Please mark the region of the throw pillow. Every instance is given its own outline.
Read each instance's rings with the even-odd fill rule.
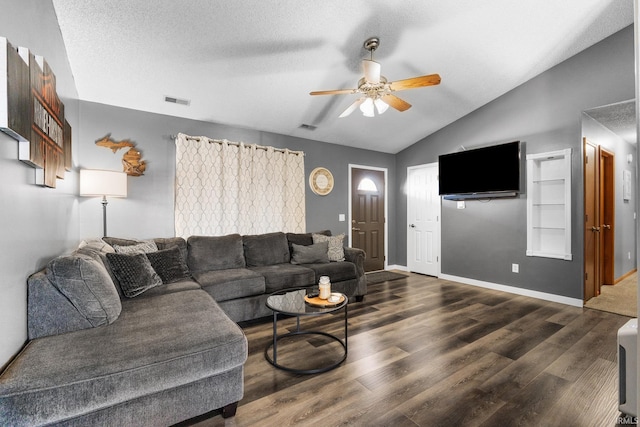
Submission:
[[[150,262],[145,253],[131,254],[108,253],[107,256],[113,272],[119,283],[124,296],[130,298],[135,297],[152,288],[162,284],[162,280],[152,267]]]
[[[162,280],[164,284],[176,282],[185,279],[192,278],[188,267],[178,247],[171,248],[154,252],[148,253],[146,255],[150,262],[152,267]]]
[[[117,319],[121,311],[121,302],[113,282],[103,265],[98,261],[88,256],[77,254],[57,257],[48,264],[46,270],[46,275],[48,279],[73,305],[87,320],[93,326],[99,326],[109,324]]]
[[[322,242],[310,245],[304,245],[292,244],[292,255],[291,264],[329,263],[328,250],[329,242]]]
[[[327,236],[320,234],[313,233],[313,239],[314,243],[328,242],[328,256],[330,261],[345,261],[344,246],[343,241],[346,234],[341,234],[334,236]]]
[[[156,252],[158,249],[156,243],[152,240],[145,240],[133,245],[120,245],[114,244],[113,247],[116,253],[125,254],[147,253],[152,252]]]

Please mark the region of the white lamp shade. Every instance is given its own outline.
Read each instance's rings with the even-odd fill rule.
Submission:
[[[364,102],[359,107],[365,117],[374,117],[374,104],[372,99],[370,98],[366,98]]]
[[[104,170],[94,170],[82,169],[80,172],[80,196],[99,196],[122,197],[127,197],[127,174],[123,172]]]
[[[374,103],[376,108],[379,115],[383,114],[387,109],[388,109],[389,105],[385,103],[382,99],[378,98],[374,101]]]

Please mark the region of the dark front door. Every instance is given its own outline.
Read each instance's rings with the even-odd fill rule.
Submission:
[[[352,192],[352,247],[359,248],[365,251],[366,255],[364,266],[365,271],[383,270],[385,261],[385,208],[385,180],[384,171],[353,168],[351,174]]]

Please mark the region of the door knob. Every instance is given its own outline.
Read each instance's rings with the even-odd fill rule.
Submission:
[[[415,224],[409,224],[410,229],[411,228],[415,228],[416,227]]]
[[[592,226],[591,231],[594,232],[600,232],[600,227],[598,227]]]
[[[360,229],[358,228],[353,227],[352,230],[355,231],[360,231]]]
[[[603,223],[602,228],[611,229],[611,226],[608,224],[604,224]]]

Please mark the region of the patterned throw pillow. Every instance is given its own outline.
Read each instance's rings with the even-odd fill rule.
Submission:
[[[192,278],[188,267],[181,253],[180,249],[177,246],[172,248],[149,253],[145,254],[150,262],[152,267],[162,280],[164,284],[176,282],[185,279]]]
[[[328,242],[328,256],[330,261],[345,261],[344,247],[343,240],[344,242],[345,233],[334,236],[329,236],[313,233],[313,243]]]
[[[107,258],[111,266],[113,272],[119,283],[123,294],[129,298],[133,298],[154,287],[162,285],[162,280],[152,267],[150,262],[145,253],[129,254],[108,253]]]
[[[116,253],[124,254],[147,253],[159,251],[154,240],[145,240],[133,245],[120,245],[114,244],[113,247]]]

